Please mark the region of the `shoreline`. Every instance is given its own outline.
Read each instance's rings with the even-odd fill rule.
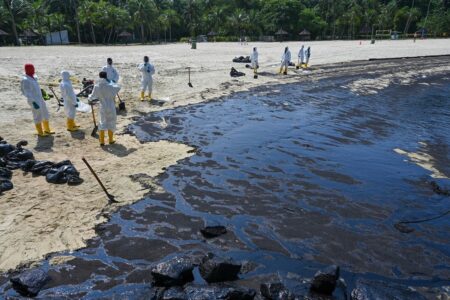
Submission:
[[[98,210],[103,207],[104,197],[95,182],[87,182],[86,179],[92,179],[87,171],[78,161],[81,156],[86,156],[93,164],[94,168],[106,177],[110,177],[106,182],[107,187],[112,187],[114,193],[120,193],[121,199],[127,199],[121,204],[126,205],[139,201],[146,192],[144,188],[139,184],[132,183],[128,176],[134,175],[138,171],[149,175],[147,184],[153,186],[153,178],[178,161],[192,155],[192,148],[185,145],[163,142],[142,144],[126,134],[120,133],[117,138],[119,145],[125,144],[125,147],[108,147],[106,151],[101,150],[97,145],[97,141],[87,137],[89,130],[89,116],[79,116],[87,135],[75,140],[69,135],[59,132],[55,139],[38,143],[31,142],[30,144],[38,159],[49,159],[53,161],[71,158],[85,179],[85,183],[78,188],[65,188],[49,185],[40,179],[33,178],[29,175],[24,176],[15,172],[13,178],[14,183],[17,187],[13,191],[5,193],[1,197],[2,201],[6,200],[1,209],[8,211],[8,202],[22,208],[16,212],[16,216],[24,216],[28,207],[22,203],[14,203],[15,198],[29,197],[30,187],[42,191],[29,204],[28,208],[40,203],[43,196],[59,199],[59,205],[63,206],[89,197],[93,198],[88,205]],[[177,101],[176,96],[167,106],[157,107],[144,107],[136,100],[127,101],[128,113],[120,118],[118,126],[121,132],[138,117],[153,112],[203,102],[216,101],[240,92],[244,92],[264,85],[273,86],[298,82],[299,75],[289,75],[284,78],[274,73],[260,74],[261,81],[257,83],[230,79],[220,86],[224,89],[201,88],[199,95],[183,102]],[[77,205],[65,210],[68,214],[64,217],[72,220],[72,225],[66,223],[58,225],[66,228],[75,227],[81,232],[70,232],[65,238],[68,242],[63,242],[56,247],[50,243],[50,249],[43,247],[43,252],[36,255],[32,254],[29,261],[39,261],[45,255],[59,251],[80,249],[86,245],[86,241],[96,235],[93,231],[93,226],[107,220],[98,220],[96,214],[83,215],[82,226],[77,225],[81,222],[73,212],[85,211],[81,206]],[[326,68],[339,70],[339,66],[347,68],[346,72],[351,73],[352,69],[359,69],[358,61],[318,65],[312,67],[313,73],[305,75],[300,81],[317,80],[333,76],[326,73]],[[44,232],[48,229],[54,236],[49,239],[57,240],[64,236],[64,229],[52,230],[53,222],[60,222],[50,218],[48,223],[41,227]],[[12,143],[17,141],[11,137],[20,134],[20,130],[10,130],[3,138]],[[122,98],[133,99],[138,94],[125,88]],[[32,132],[25,121],[18,127],[25,126],[25,136],[22,135],[20,139],[32,136]],[[47,210],[51,210],[54,203],[48,203],[47,207],[39,207],[40,211],[31,214],[46,214]],[[36,243],[42,238],[39,234],[35,241],[27,242],[32,247],[26,246],[25,251],[38,247]],[[19,237],[16,232],[9,231],[8,238],[15,237],[17,242],[23,239],[28,239],[24,236]],[[61,112],[60,117],[56,119],[58,131],[62,131],[63,117]],[[0,233],[4,234],[11,229],[9,225],[4,223],[0,227]],[[111,176],[111,170],[123,170],[123,176]],[[138,170],[129,163],[138,165],[147,164],[152,166]],[[133,188],[125,194],[119,192],[122,187],[129,187],[131,183]],[[61,197],[67,190],[76,194]],[[76,151],[78,147],[84,147],[83,154]],[[12,241],[8,239],[1,242],[4,246]],[[20,226],[25,226],[18,220],[11,220]],[[151,154],[146,163],[141,159]],[[0,87],[3,87],[5,80],[0,80]],[[61,211],[57,211],[55,216],[61,217]],[[48,245],[50,241],[44,240],[42,245]],[[373,70],[381,67],[372,65]],[[102,161],[97,161],[99,156],[103,157]],[[52,106],[50,114],[55,114]],[[0,267],[4,271],[10,267]],[[387,59],[386,64],[390,63],[392,59]],[[14,263],[13,270],[19,265]],[[42,189],[50,190],[47,194]],[[115,163],[110,164],[104,163],[107,161]],[[24,232],[33,233],[29,229]],[[120,187],[113,187],[119,183]],[[29,225],[36,226],[36,222]],[[12,261],[9,255],[8,262]],[[431,69],[438,68],[433,65]],[[20,184],[18,180],[25,181]],[[72,246],[67,247],[68,243]]]

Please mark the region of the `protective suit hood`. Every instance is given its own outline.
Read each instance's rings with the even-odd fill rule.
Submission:
[[[67,71],[63,71],[61,72],[62,80],[65,81],[70,81],[70,73]]]

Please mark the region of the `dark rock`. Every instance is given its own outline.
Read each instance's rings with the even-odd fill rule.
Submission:
[[[34,269],[15,276],[10,279],[12,286],[17,292],[23,296],[33,297],[37,295],[39,292],[50,279],[47,273],[40,269]]]
[[[11,179],[12,177],[12,173],[9,169],[2,167],[0,167],[0,178],[7,179]]]
[[[180,287],[173,287],[164,291],[162,295],[159,300],[186,300],[188,299],[186,294],[182,288]]]
[[[0,157],[3,157],[16,149],[13,145],[8,144],[4,143],[6,144],[0,144]]]
[[[208,283],[212,283],[236,280],[241,269],[242,265],[234,262],[229,258],[223,258],[215,256],[210,253],[205,257],[200,265],[199,271],[201,275]]]
[[[223,226],[208,226],[203,229],[200,230],[200,231],[205,238],[212,238],[217,237],[221,235],[226,234],[227,232],[226,228]]]
[[[185,288],[185,292],[188,300],[210,300],[214,299],[233,300],[250,300],[254,299],[256,295],[256,291],[240,287],[235,287],[223,285],[211,286],[189,286]]]
[[[184,285],[186,283],[193,281],[194,277],[192,272],[194,265],[190,259],[182,257],[176,257],[168,261],[160,263],[152,269],[151,273],[153,277],[154,282],[156,286],[163,286],[167,287]]]
[[[407,300],[425,300],[426,298],[417,292],[412,290],[406,286],[399,285],[392,283],[388,282],[372,281],[363,279],[359,279],[356,284],[356,288],[352,291],[351,296],[351,300],[361,300],[384,299]]]
[[[265,299],[270,300],[288,300],[295,299],[294,297],[284,285],[283,283],[279,282],[275,283],[265,283],[260,285],[260,290],[261,294]]]
[[[335,265],[332,265],[322,270],[319,270],[315,275],[311,284],[311,291],[321,294],[327,295],[331,295],[335,289],[339,276],[340,271],[339,267]]]
[[[13,189],[13,184],[9,179],[3,178],[0,177],[0,193],[6,191]]]

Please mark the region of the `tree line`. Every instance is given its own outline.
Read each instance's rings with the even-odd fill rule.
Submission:
[[[0,0],[0,29],[9,33],[17,45],[20,33],[29,30],[40,34],[55,31],[68,30],[71,41],[81,43],[114,43],[121,39],[120,33],[126,32],[131,34],[133,40],[145,43],[156,41],[175,41],[181,38],[211,33],[219,40],[231,40],[241,36],[256,38],[263,36],[271,36],[281,29],[288,33],[286,38],[298,39],[298,33],[304,29],[309,30],[312,39],[354,39],[364,35],[370,35],[373,30],[393,30],[403,33],[412,33],[425,27],[429,36],[443,36],[450,32],[450,0],[261,0]]]

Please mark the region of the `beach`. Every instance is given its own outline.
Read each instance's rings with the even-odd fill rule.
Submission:
[[[14,189],[0,195],[0,271],[6,271],[37,262],[51,253],[64,251],[68,253],[86,246],[87,241],[96,236],[95,226],[108,220],[109,214],[120,207],[137,202],[150,192],[165,192],[154,178],[179,161],[194,155],[194,148],[179,141],[154,141],[143,143],[127,133],[127,127],[141,116],[160,111],[211,101],[260,87],[303,82],[307,85],[318,80],[335,76],[341,71],[351,76],[353,71],[364,72],[367,59],[376,59],[450,54],[450,39],[432,40],[378,41],[372,46],[369,41],[304,42],[312,47],[311,70],[303,72],[291,69],[287,77],[277,74],[281,55],[285,46],[290,46],[294,58],[302,42],[240,44],[236,43],[200,43],[197,50],[191,50],[189,44],[177,44],[142,46],[101,46],[97,47],[69,46],[0,48],[0,115],[1,137],[13,144],[25,139],[37,159],[56,161],[70,159],[81,174],[85,182],[77,187],[48,184],[43,177],[34,177],[19,170],[14,171],[13,178]],[[112,57],[120,74],[121,98],[126,102],[127,112],[119,114],[117,144],[101,148],[97,140],[89,136],[93,127],[91,114],[78,114],[76,119],[81,128],[79,133],[68,133],[65,128],[66,119],[62,108],[58,113],[55,99],[47,102],[50,113],[50,122],[56,132],[55,136],[38,139],[35,134],[30,109],[20,90],[20,81],[24,63],[34,63],[42,87],[57,84],[61,70],[69,70],[79,81],[83,78],[96,79],[100,69],[105,63],[107,57]],[[347,86],[351,92],[358,95],[373,95],[395,83],[410,84],[418,73],[429,76],[448,73],[450,69],[449,63],[439,64],[438,59],[429,64],[427,58],[414,60],[414,66],[402,70],[400,61],[380,61],[381,70],[373,63],[367,71],[373,78],[355,79]],[[153,97],[164,105],[138,101],[140,75],[136,67],[147,54],[156,68]],[[232,64],[233,57],[250,55],[253,46],[259,49],[260,62],[259,79],[253,79],[252,71],[239,64]],[[105,195],[81,160],[82,156],[88,160],[119,203],[108,205]],[[231,66],[246,73],[246,77],[230,78],[229,73]],[[421,155],[421,164],[433,170],[429,157]],[[191,67],[191,80],[193,88],[188,87],[188,74],[187,67]],[[163,120],[154,121],[163,130],[165,125]],[[446,172],[439,172],[439,178],[447,178]],[[73,87],[80,88],[80,84],[75,82]]]

